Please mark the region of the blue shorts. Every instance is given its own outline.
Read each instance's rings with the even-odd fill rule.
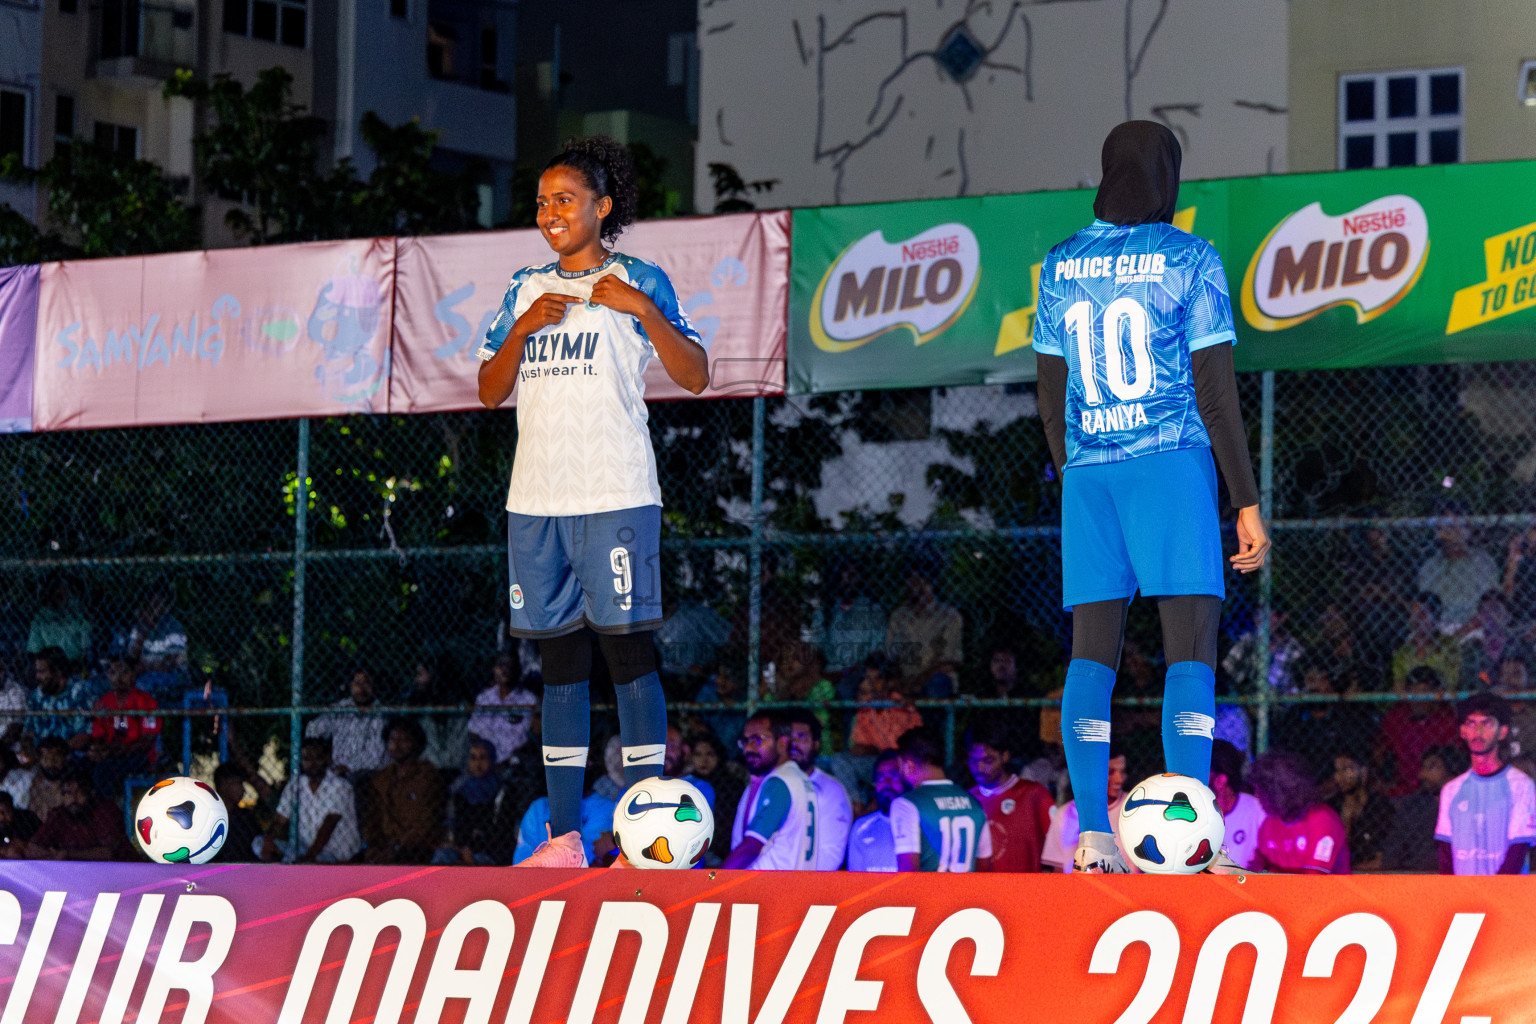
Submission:
[[[535,639],[562,636],[586,626],[604,634],[623,634],[654,629],[662,623],[659,545],[661,507],[653,505],[592,514],[560,517],[527,516],[508,512],[510,634]]]
[[[1225,595],[1215,469],[1209,448],[1184,448],[1146,455],[1118,462],[1073,466],[1064,473],[1062,529],[1063,607],[1106,600],[1129,599],[1138,591],[1147,596]]]

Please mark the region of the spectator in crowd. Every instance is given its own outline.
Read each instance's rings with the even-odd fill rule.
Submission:
[[[0,750],[13,750],[20,742],[25,726],[26,720],[19,715],[11,715],[6,712],[24,712],[27,707],[27,691],[10,672],[4,663],[0,661]]]
[[[1075,801],[1071,799],[1059,807],[1046,837],[1042,852],[1042,863],[1064,873],[1072,873],[1075,853],[1080,837],[1080,821]],[[1126,797],[1127,759],[1124,751],[1119,748],[1116,741],[1112,739],[1108,769],[1107,799],[1110,821],[1117,821],[1119,812]],[[1140,872],[1128,856],[1116,830],[1116,844],[1131,874]]]
[[[8,792],[0,791],[0,859],[26,859],[28,855],[27,843],[41,826],[37,817],[26,809],[18,808]]]
[[[27,809],[32,783],[37,774],[35,749],[29,745],[19,745],[15,751],[0,746],[0,792],[8,792],[19,809]]]
[[[110,712],[92,719],[90,757],[94,765],[95,784],[99,792],[109,799],[118,799],[123,779],[127,776],[152,773],[159,759],[158,745],[163,722],[158,715],[117,714],[112,712],[158,710],[158,701],[137,685],[138,665],[131,655],[117,650],[106,659],[106,673],[111,688],[94,703],[98,711]]]
[[[1387,871],[1436,873],[1439,866],[1438,850],[1434,835],[1439,812],[1439,793],[1444,784],[1455,775],[1461,759],[1457,750],[1450,747],[1434,747],[1425,752],[1420,763],[1418,789],[1397,801],[1392,823],[1382,843],[1382,868]]]
[[[841,563],[836,574],[824,629],[815,631],[821,637],[828,671],[839,684],[839,695],[845,700],[854,698],[858,682],[866,658],[884,649],[888,621],[885,610],[868,596],[859,566],[855,561],[847,560]]]
[[[391,763],[371,774],[370,783],[374,791],[370,817],[364,821],[365,862],[377,864],[424,864],[430,861],[442,839],[445,796],[443,783],[437,768],[420,757],[425,744],[425,733],[417,719],[402,716],[389,720],[383,730],[383,737]]]
[[[1273,751],[1258,758],[1249,770],[1249,781],[1266,814],[1260,828],[1256,853],[1251,866],[1253,870],[1293,874],[1350,874],[1350,853],[1344,828],[1337,812],[1319,799],[1310,766],[1300,755],[1284,751]]]
[[[939,738],[919,728],[904,733],[899,742],[897,763],[910,789],[891,803],[890,817],[898,870],[949,873],[989,872],[992,868],[993,845],[987,817],[978,800],[948,779],[943,764],[943,747]]]
[[[70,664],[60,648],[50,647],[32,657],[35,687],[28,697],[28,709],[32,711],[53,711],[90,710],[94,705],[96,693],[87,681],[72,674]],[[72,750],[83,751],[90,743],[90,720],[83,716],[50,715],[30,719],[29,731],[38,739],[51,736],[63,738]]]
[[[664,755],[663,775],[670,778],[679,778],[694,785],[705,799],[714,815],[716,806],[714,787],[710,782],[692,773],[692,746],[677,726],[669,723],[667,733],[666,749]]]
[[[976,784],[970,791],[984,812],[990,830],[992,846],[991,871],[1039,873],[1045,837],[1050,828],[1054,800],[1048,790],[1038,783],[1020,778],[1009,769],[1011,732],[1003,723],[996,721],[974,727],[967,753],[968,768]]]
[[[1349,676],[1368,671],[1353,625],[1340,602],[1328,602],[1318,617],[1316,639],[1312,646],[1313,658],[1325,664],[1333,677],[1341,682]],[[1371,689],[1381,689],[1377,684]],[[1384,668],[1384,663],[1376,668]]]
[[[427,739],[421,757],[445,774],[455,773],[464,765],[470,741],[466,715],[448,713],[422,714],[418,720]],[[432,661],[426,659],[417,662],[413,669],[409,703],[419,706],[458,704],[459,700],[449,669],[450,660],[444,657]]]
[[[1434,594],[1441,601],[1440,629],[1447,634],[1453,634],[1472,617],[1483,594],[1500,584],[1499,569],[1493,558],[1484,550],[1469,545],[1470,531],[1462,509],[1449,509],[1441,519],[1435,535],[1441,549],[1421,566],[1416,577],[1417,590]]]
[[[1382,867],[1382,847],[1394,818],[1394,808],[1391,802],[1375,791],[1368,761],[1356,752],[1357,746],[1351,745],[1340,749],[1334,758],[1332,782],[1333,794],[1327,801],[1342,821],[1350,852],[1352,871],[1376,871]]]
[[[618,799],[627,788],[623,768],[622,740],[619,734],[615,733],[608,737],[603,749],[604,773],[594,778],[581,803],[579,831],[588,865],[602,864],[617,848],[612,835],[613,814]],[[534,853],[549,837],[549,805],[547,795],[532,801],[519,823],[513,864],[520,863]]]
[[[864,707],[857,712],[849,741],[849,753],[859,757],[871,757],[882,751],[895,749],[900,736],[909,730],[922,727],[922,715],[909,701],[891,662],[880,655],[874,655],[866,662],[865,675],[859,686],[857,700],[861,703],[891,701],[897,706],[880,708]]]
[[[797,644],[785,650],[784,661],[778,673],[775,700],[807,704],[812,707],[822,730],[830,734],[834,731],[831,710],[825,705],[838,699],[837,690],[825,671],[825,659],[820,649],[811,644]],[[829,749],[836,746],[829,742]]]
[[[957,689],[958,668],[962,660],[963,619],[956,608],[937,599],[929,572],[915,565],[907,571],[905,581],[906,601],[891,612],[886,631],[885,651],[896,663],[903,686],[910,696],[937,699],[953,696]]]
[[[1147,655],[1141,643],[1132,635],[1123,640],[1120,666],[1115,678],[1113,693],[1117,703],[1112,706],[1112,732],[1123,747],[1129,764],[1137,766],[1162,762],[1163,757],[1162,710],[1160,705],[1148,703],[1129,705],[1121,702],[1125,698],[1147,701],[1160,699],[1163,695],[1163,684],[1157,673],[1153,658]]]
[[[335,773],[347,779],[356,787],[366,786],[369,773],[383,766],[388,760],[383,734],[384,721],[379,714],[366,712],[342,713],[319,715],[307,725],[305,735],[310,738],[325,738],[331,741],[329,759]],[[377,700],[373,675],[367,668],[357,667],[350,673],[348,696],[332,704],[336,708],[354,708],[365,709],[374,706]]]
[[[1505,652],[1496,671],[1493,690],[1510,701],[1511,717],[1509,724],[1509,737],[1506,743],[1508,759],[1536,752],[1536,705],[1526,701],[1511,699],[1516,695],[1530,692],[1530,678],[1528,664],[1525,655],[1516,651]]]
[[[145,592],[140,609],[132,625],[118,632],[113,643],[130,657],[138,659],[140,666],[140,686],[151,692],[162,692],[183,687],[187,684],[188,648],[188,635],[185,628],[173,614],[175,602],[174,592],[168,582],[160,580],[151,584]]]
[[[1434,670],[1452,691],[1457,688],[1461,662],[1461,652],[1456,640],[1442,632],[1439,625],[1441,613],[1441,601],[1435,594],[1421,591],[1409,605],[1409,634],[1393,654],[1391,668],[1393,688],[1400,692],[1406,688],[1408,675],[1414,669],[1422,666]]]
[[[1417,784],[1414,766],[1418,765],[1424,752],[1432,746],[1456,745],[1458,735],[1458,724],[1454,710],[1444,701],[1441,677],[1429,666],[1420,666],[1409,671],[1406,681],[1408,695],[1413,699],[1397,703],[1383,717],[1377,740],[1378,756],[1391,781],[1385,795],[1397,799],[1414,791]]]
[[[691,778],[707,783],[713,788],[716,829],[710,848],[710,863],[716,864],[730,852],[730,830],[724,827],[724,823],[735,819],[739,803],[748,783],[745,768],[739,763],[730,759],[727,747],[719,737],[709,733],[696,733],[688,740],[691,751]]]
[[[873,769],[874,809],[854,821],[849,835],[847,865],[849,871],[895,873],[898,868],[889,812],[894,800],[908,791],[908,786],[901,772],[896,751],[887,751],[877,755]]]
[[[1344,576],[1351,584],[1345,612],[1358,635],[1361,659],[1371,666],[1386,666],[1401,635],[1404,597],[1411,592],[1406,556],[1386,529],[1373,525],[1348,532],[1348,539],[1352,542]],[[1363,509],[1361,515],[1380,515],[1380,509]]]
[[[759,647],[763,676],[768,680],[776,675],[786,649],[801,642],[802,605],[788,589],[779,571],[778,555],[768,552],[762,557],[759,629]],[[741,601],[738,605],[726,647],[726,657],[735,664],[744,665],[747,660],[747,647],[751,629],[749,601]],[[728,739],[725,732],[719,734]]]
[[[41,821],[46,821],[52,810],[63,803],[62,782],[71,760],[69,744],[59,736],[48,736],[39,740],[36,747],[37,753],[36,770],[31,775],[24,798],[17,796],[18,806],[26,806]]]
[[[28,843],[27,855],[30,860],[49,860],[103,861],[133,859],[120,807],[97,796],[88,769],[76,765],[65,773],[61,786],[62,803],[52,810]]]
[[[1490,687],[1495,681],[1498,665],[1506,653],[1516,653],[1518,641],[1511,628],[1512,619],[1508,601],[1500,590],[1489,590],[1480,600],[1473,616],[1458,633],[1461,646],[1461,664],[1459,678],[1470,689]]]
[[[1472,757],[1469,769],[1446,783],[1440,793],[1436,834],[1439,873],[1462,875],[1525,874],[1530,846],[1536,842],[1536,783],[1524,772],[1504,762],[1501,753],[1510,714],[1508,702],[1496,694],[1484,691],[1472,694],[1457,705],[1460,737]]]
[[[498,765],[509,765],[527,743],[532,725],[532,717],[539,704],[537,695],[521,685],[518,661],[509,651],[497,655],[492,666],[492,683],[477,695],[475,702],[477,710],[468,723],[468,734],[490,741],[496,749]]]
[[[815,870],[830,871],[841,869],[846,856],[849,836],[853,817],[851,801],[844,784],[836,777],[816,765],[822,746],[822,724],[817,714],[804,707],[795,707],[786,712],[791,724],[790,756],[810,781],[815,794],[817,847],[815,857]]]
[[[1241,868],[1251,868],[1256,858],[1259,833],[1265,813],[1257,798],[1248,792],[1244,779],[1245,756],[1237,747],[1225,740],[1218,739],[1213,742],[1211,771],[1209,784],[1225,822],[1225,836],[1223,847],[1228,857]]]
[[[1500,588],[1509,600],[1514,618],[1522,630],[1528,630],[1536,620],[1536,525],[1513,534],[1508,544],[1506,560]]]
[[[1272,746],[1302,755],[1307,760],[1314,780],[1321,780],[1333,773],[1336,753],[1341,750],[1351,751],[1358,760],[1365,762],[1380,725],[1371,706],[1363,703],[1343,703],[1343,687],[1324,658],[1315,657],[1304,660],[1299,668],[1305,694],[1329,699],[1316,703],[1291,704],[1276,717],[1272,729]]]
[[[1258,693],[1261,683],[1267,684],[1274,694],[1289,694],[1297,692],[1299,682],[1294,673],[1295,666],[1305,655],[1304,648],[1291,634],[1287,626],[1288,613],[1279,601],[1271,603],[1269,615],[1269,664],[1266,669],[1259,664],[1259,629],[1264,613],[1262,607],[1254,610],[1253,628],[1241,636],[1225,656],[1220,667],[1243,693]]]
[[[433,865],[490,866],[500,862],[503,844],[498,841],[496,814],[502,787],[495,770],[495,748],[488,740],[474,739],[469,744],[464,767],[449,789],[447,803],[446,842],[435,851],[432,860]]]
[[[50,648],[59,648],[71,663],[83,663],[91,652],[92,626],[81,609],[70,582],[64,575],[51,574],[43,580],[40,606],[31,621],[26,647],[27,653],[37,655]]]
[[[786,715],[776,710],[762,710],[747,719],[741,741],[742,754],[753,779],[739,806],[732,828],[732,850],[720,865],[726,869],[745,868],[772,870],[814,870],[818,839],[814,788],[790,754],[792,724]]]
[[[972,719],[1000,723],[1009,738],[1009,746],[1021,758],[1027,759],[1039,750],[1039,745],[1034,739],[1040,732],[1041,709],[1033,707],[991,707],[974,713]],[[1022,699],[1031,696],[1018,674],[1018,655],[1012,645],[1006,642],[993,644],[988,657],[988,677],[978,694],[981,699],[996,700]]]
[[[679,601],[668,590],[663,597],[665,622],[655,632],[654,636],[658,649],[660,674],[670,696],[683,700],[691,699],[698,690],[711,668],[719,662],[721,651],[730,636],[730,624],[714,610],[697,601],[686,599]]]
[[[332,743],[323,737],[309,737],[301,743],[299,777],[288,780],[278,800],[275,815],[257,852],[261,860],[307,863],[347,863],[358,857],[363,847],[357,821],[353,786],[345,777],[332,769]],[[298,832],[297,849],[286,849],[290,823],[296,816]]]
[[[742,704],[747,696],[735,670],[727,661],[721,660],[700,688],[695,699],[700,704],[722,704],[730,707]],[[700,712],[697,725],[699,730],[710,732],[727,744],[733,744],[740,738],[745,721],[745,711],[727,710]]]
[[[235,863],[251,862],[258,859],[255,849],[256,840],[264,833],[253,809],[242,805],[246,797],[246,772],[233,762],[225,762],[218,765],[213,774],[213,783],[228,812],[229,822],[226,839],[218,855],[219,861]]]

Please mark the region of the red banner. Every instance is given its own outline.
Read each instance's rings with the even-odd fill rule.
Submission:
[[[1226,1021],[1510,1024],[1536,1020],[1536,972],[1526,951],[1536,892],[1526,878],[1205,876],[1092,878],[1046,875],[982,876],[353,867],[83,865],[9,861],[0,896],[0,1021],[199,1022],[550,1022],[832,1024],[843,1021],[962,1022],[1074,1021],[1131,1024]]]
[[[41,273],[33,411],[36,430],[184,423],[386,411],[395,239],[377,239],[44,264]]]
[[[701,398],[779,393],[783,390],[788,288],[789,215],[788,211],[636,223],[622,235],[618,249],[656,263],[669,275],[682,306],[697,327],[710,356],[711,382]],[[539,233],[529,230],[400,239],[390,411],[414,413],[478,409],[476,351],[498,309],[512,274],[521,267],[546,264],[554,258]],[[646,399],[693,398],[669,379],[657,360],[646,373]]]

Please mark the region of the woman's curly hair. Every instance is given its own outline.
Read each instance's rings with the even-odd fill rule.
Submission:
[[[638,209],[638,190],[633,160],[626,146],[610,137],[599,135],[582,139],[568,138],[562,150],[546,164],[545,171],[562,166],[571,167],[582,175],[586,183],[598,197],[607,196],[613,201],[610,213],[601,220],[600,236],[605,243],[613,243],[625,227],[636,221]]]

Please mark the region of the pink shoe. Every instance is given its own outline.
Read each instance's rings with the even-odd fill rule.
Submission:
[[[575,830],[558,837],[553,837],[543,843],[528,857],[517,865],[527,867],[562,868],[587,868],[588,864],[580,834]]]

